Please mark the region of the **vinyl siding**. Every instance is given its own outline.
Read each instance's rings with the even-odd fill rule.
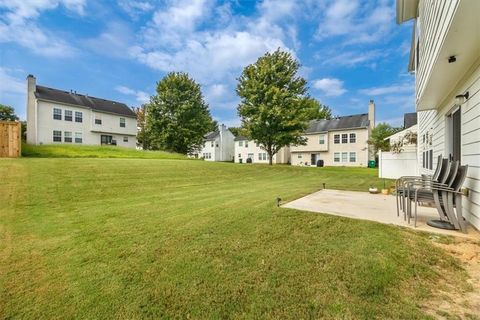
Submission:
[[[420,99],[428,82],[434,65],[438,58],[439,53],[444,41],[459,2],[459,0],[437,1],[439,0],[422,0],[419,4],[419,20],[417,23],[419,31],[417,34],[420,38],[419,51],[419,66],[416,72],[417,91],[416,94],[417,101]]]
[[[447,158],[449,152],[448,148],[447,116],[451,110],[455,107],[455,94],[469,92],[469,98],[461,107],[461,163],[469,166],[467,176],[464,187],[469,189],[469,196],[464,198],[463,208],[465,217],[478,229],[480,229],[480,59],[459,83],[450,96],[446,98],[442,104],[435,110],[419,112],[419,134],[418,139],[419,165],[421,173],[432,173],[432,170],[424,169],[422,165],[422,152],[428,148],[428,145],[423,144],[422,136],[427,133],[432,135],[433,160],[439,155]]]

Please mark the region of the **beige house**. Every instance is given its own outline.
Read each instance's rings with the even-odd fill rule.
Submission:
[[[425,0],[397,0],[397,23],[414,20],[409,64],[408,69],[415,74],[416,86],[416,109],[418,113],[418,162],[421,174],[432,174],[436,165],[435,160],[439,155],[460,161],[462,165],[469,165],[464,187],[465,195],[462,202],[463,215],[475,228],[480,228],[480,18],[480,0],[451,0],[447,1]]]
[[[235,157],[234,159],[235,163],[260,163],[269,164],[269,156],[267,152],[261,147],[261,145],[252,140],[240,136],[240,137],[235,138],[234,146],[235,152]],[[285,164],[290,163],[290,147],[284,147],[279,150],[273,157],[272,162],[276,164]]]
[[[27,144],[60,144],[115,145],[136,148],[137,121],[135,113],[126,105],[122,103],[61,90],[37,85],[34,75],[28,75],[27,80]]]
[[[311,121],[306,131],[304,136],[307,140],[305,145],[291,146],[291,165],[318,166],[322,160],[324,166],[367,166],[369,160],[374,159],[374,156],[367,143],[370,133],[374,126],[375,120],[375,106],[373,100],[370,100],[368,114],[362,114],[339,117],[329,120],[317,120]]]

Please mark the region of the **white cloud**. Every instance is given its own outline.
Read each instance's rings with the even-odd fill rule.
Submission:
[[[341,36],[345,37],[344,44],[353,44],[372,43],[384,39],[395,25],[394,20],[395,11],[393,5],[393,1],[381,0],[374,2],[361,2],[357,0],[337,0],[332,2],[326,9],[324,14],[319,20],[321,21],[316,34],[319,40],[335,36]]]
[[[406,84],[397,84],[388,86],[367,88],[359,90],[360,93],[366,95],[371,96],[375,96],[391,94],[398,93],[413,93],[414,91],[414,84],[410,84],[404,83]]]
[[[70,56],[75,53],[75,49],[51,32],[44,30],[38,26],[35,20],[43,11],[55,9],[62,4],[66,9],[79,15],[84,15],[85,0],[0,0],[0,8],[5,11],[0,17],[0,42],[13,42],[31,50],[35,53],[43,56],[60,57]]]
[[[88,39],[84,41],[85,45],[92,50],[99,54],[113,57],[122,58],[129,58],[128,53],[124,51],[126,47],[127,49],[133,41],[133,34],[129,27],[125,24],[117,21],[113,21],[108,23],[106,29],[100,34],[97,37]]]
[[[322,78],[324,79],[319,79],[314,81],[313,83],[313,87],[320,90],[326,96],[339,96],[343,94],[348,91],[343,87],[343,81],[340,80],[335,78]]]
[[[150,2],[144,1],[119,0],[121,1],[118,1],[118,5],[128,14],[133,18],[137,18],[139,15],[150,11],[154,9],[154,7]]]
[[[128,87],[124,86],[119,86],[115,87],[115,90],[125,95],[134,96],[137,102],[141,103],[142,104],[149,102],[150,98],[149,94],[143,91],[138,90],[134,90]]]
[[[21,94],[25,94],[26,90],[26,82],[19,79],[10,75],[9,69],[4,68],[0,67],[0,84],[1,82],[0,91],[0,97],[7,93]]]
[[[350,51],[344,51],[340,53],[334,50],[315,54],[315,58],[318,60],[322,60],[322,65],[328,65],[348,67],[352,67],[356,66],[360,64],[366,64],[375,65],[378,59],[388,56],[388,51],[382,50]]]

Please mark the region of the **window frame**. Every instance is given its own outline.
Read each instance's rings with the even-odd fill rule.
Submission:
[[[349,159],[348,159],[350,163],[356,163],[357,161],[357,159],[356,152],[349,152]],[[353,156],[354,161],[352,161],[352,154]]]
[[[62,131],[60,130],[53,130],[53,138],[52,136],[53,142],[60,142],[61,144],[62,140]]]
[[[126,119],[122,117],[119,118],[119,123],[120,127],[125,128],[126,128]]]
[[[334,134],[334,144],[340,144],[341,140],[341,135],[339,134]]]
[[[53,119],[56,120],[62,120],[62,109],[58,108],[53,108]]]
[[[83,134],[80,132],[75,132],[75,137],[74,139],[75,143],[83,143]]]
[[[238,141],[238,143],[239,147],[243,147],[243,141]]]
[[[334,163],[340,163],[341,161],[341,153],[339,152],[334,152]]]
[[[72,143],[73,141],[73,135],[71,131],[64,131],[64,135],[63,139],[65,143]]]
[[[349,136],[349,143],[356,143],[356,133],[350,133]],[[353,136],[353,140],[352,138]]]
[[[64,119],[65,121],[69,121],[72,122],[73,120],[73,111],[71,110],[64,110]],[[69,115],[66,114],[69,113]]]
[[[342,133],[341,136],[341,143],[343,144],[347,144],[349,140],[348,139],[348,134],[346,133]]]
[[[319,137],[319,143],[320,145],[324,145],[325,143],[325,134],[320,134]]]
[[[129,141],[128,136],[124,136],[123,138],[123,142],[128,142]]]
[[[83,123],[83,112],[77,111],[75,111],[75,122],[78,123]]]
[[[343,163],[347,163],[348,161],[348,152],[341,152],[341,162]]]
[[[96,126],[97,125],[102,125],[102,119],[100,118],[95,118],[94,122]]]

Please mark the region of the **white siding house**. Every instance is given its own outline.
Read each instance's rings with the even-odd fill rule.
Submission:
[[[261,147],[261,145],[252,140],[250,140],[244,137],[236,137],[235,140],[235,163],[258,163],[269,164],[269,156],[266,150]],[[288,146],[282,148],[273,156],[272,163],[277,164],[285,164],[290,163],[290,149]]]
[[[432,173],[436,164],[434,162],[438,155],[460,161],[464,165],[469,165],[464,187],[468,195],[463,198],[463,214],[469,222],[477,228],[480,228],[480,20],[478,16],[480,12],[480,0],[451,0],[447,1],[427,0],[397,0],[397,22],[401,23],[413,19],[415,23],[410,56],[409,71],[414,72],[416,81],[416,107],[418,114],[418,157],[420,173]]]
[[[29,74],[27,78],[27,144],[81,144],[94,145],[107,144],[135,148],[136,144],[137,123],[135,113],[123,103],[106,100],[36,85],[36,78]]]
[[[204,139],[204,144],[201,150],[197,152],[194,156],[202,158],[207,161],[232,161],[234,156],[234,139],[235,137],[232,133],[226,126],[222,124],[217,131],[211,132],[206,135]]]

